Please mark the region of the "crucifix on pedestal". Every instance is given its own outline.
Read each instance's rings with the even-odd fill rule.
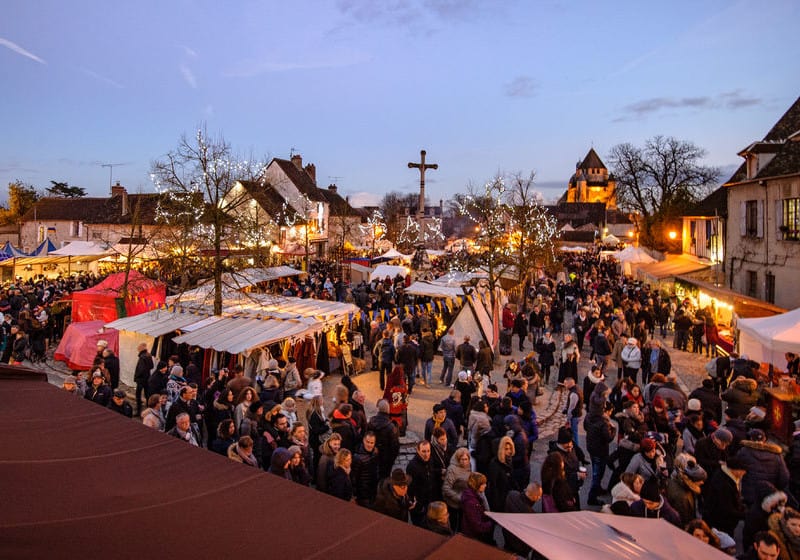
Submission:
[[[417,213],[417,220],[421,227],[421,220],[424,216],[425,204],[425,171],[428,169],[438,169],[438,164],[425,164],[426,153],[425,149],[420,151],[421,158],[420,163],[408,162],[408,168],[414,168],[419,169],[420,175],[420,190]]]

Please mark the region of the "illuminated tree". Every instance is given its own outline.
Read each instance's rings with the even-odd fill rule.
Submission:
[[[211,252],[210,263],[214,285],[214,315],[222,314],[222,281],[223,265],[230,232],[236,229],[239,210],[251,200],[245,189],[235,188],[240,180],[255,181],[262,177],[265,167],[262,163],[236,157],[230,146],[222,137],[210,138],[203,126],[197,132],[193,139],[183,135],[176,148],[152,164],[152,178],[165,203],[159,207],[159,217],[167,224],[183,234],[179,236],[181,243],[176,249],[185,261],[196,260],[200,251],[207,249]]]

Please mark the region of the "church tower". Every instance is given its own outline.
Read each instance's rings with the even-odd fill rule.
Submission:
[[[571,203],[581,202],[604,203],[607,209],[616,209],[616,181],[613,175],[609,173],[607,168],[593,148],[591,148],[582,162],[577,162],[575,172],[569,181],[566,202]]]

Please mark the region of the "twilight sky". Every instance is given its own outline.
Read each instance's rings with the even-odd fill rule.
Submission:
[[[112,175],[131,191],[153,191],[149,176],[150,162],[176,146],[179,137],[205,122],[210,133],[221,133],[239,152],[288,159],[292,148],[316,166],[319,187],[335,181],[353,203],[375,203],[386,191],[417,192],[419,173],[406,167],[424,147],[439,169],[426,174],[428,199],[435,203],[501,172],[535,172],[546,201],[559,197],[577,161],[593,146],[605,160],[612,146],[623,141],[638,144],[658,133],[692,141],[708,150],[706,163],[731,169],[741,162],[736,153],[766,132],[800,94],[800,44],[796,40],[800,3],[794,0],[641,2],[445,0],[216,1],[210,0],[113,1],[5,0],[0,21],[0,200],[6,199],[6,183],[19,179],[43,189],[54,179],[87,188],[92,196],[109,193],[109,163],[117,164]]]

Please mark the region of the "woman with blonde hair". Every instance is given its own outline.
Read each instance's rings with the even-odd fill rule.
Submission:
[[[345,501],[351,501],[353,497],[353,488],[350,474],[352,463],[352,454],[347,448],[341,448],[336,454],[333,461],[333,470],[327,481],[327,490],[329,494]]]
[[[512,459],[515,453],[515,446],[512,439],[507,436],[503,436],[500,440],[496,455],[489,464],[488,474],[488,501],[491,511],[503,512],[507,495],[512,490],[519,490],[516,485],[512,477]]]
[[[433,501],[428,506],[425,527],[429,530],[435,533],[447,536],[453,536],[453,531],[451,528],[451,522],[448,510],[448,505],[441,501]]]
[[[342,439],[340,434],[336,433],[332,433],[330,437],[320,446],[320,458],[316,473],[316,477],[317,489],[324,492],[327,492],[329,478],[332,473],[334,467],[333,465],[335,456],[341,448]]]
[[[603,511],[609,512],[619,515],[630,515],[630,506],[641,498],[639,494],[644,483],[644,479],[640,474],[630,473],[622,473],[620,481],[611,490],[612,501],[611,504],[603,507]]]
[[[470,473],[467,483],[467,488],[463,491],[461,501],[462,514],[461,531],[465,536],[477,539],[488,544],[493,544],[493,524],[486,514],[490,509],[484,493],[487,487],[487,477],[480,473]]]
[[[467,480],[472,472],[471,467],[469,449],[462,447],[457,449],[450,460],[450,464],[446,471],[442,489],[443,497],[449,511],[449,516],[450,524],[453,530],[458,530],[460,518],[461,497],[464,490],[467,486]]]
[[[282,401],[280,410],[288,419],[290,428],[296,423],[298,419],[297,414],[297,405],[295,399],[291,397],[287,397]]]

